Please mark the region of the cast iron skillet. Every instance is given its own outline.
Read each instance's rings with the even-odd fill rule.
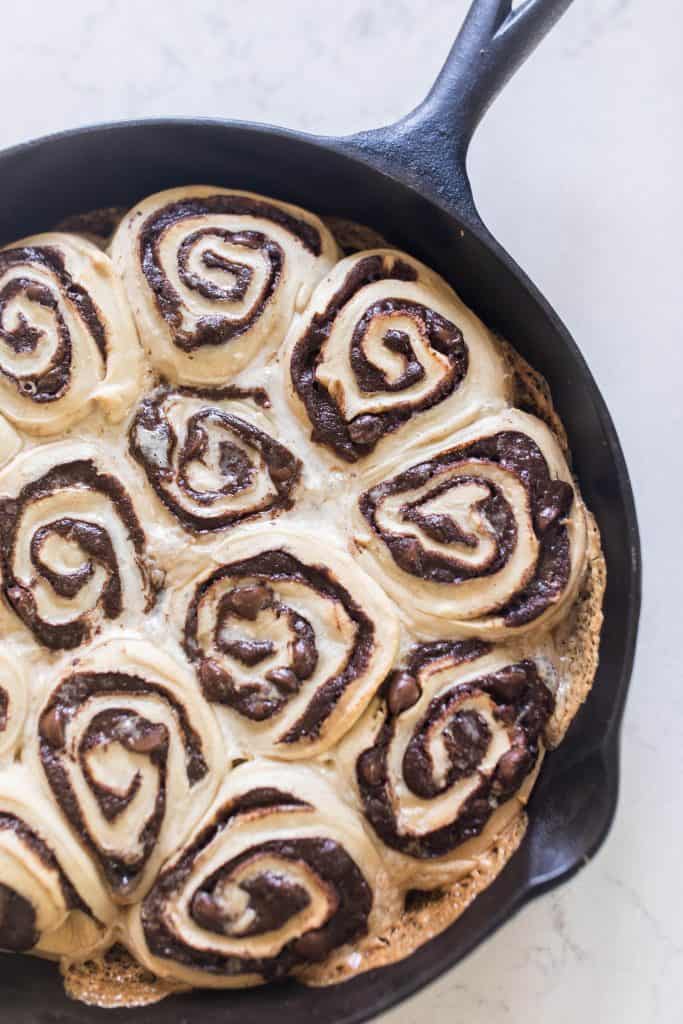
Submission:
[[[319,138],[260,125],[208,120],[165,120],[106,125],[67,132],[22,145],[0,154],[0,239],[7,241],[48,228],[69,214],[109,205],[131,205],[146,194],[175,185],[200,182],[251,189],[369,224],[441,272],[486,322],[506,336],[547,379],[568,434],[582,490],[599,523],[609,568],[599,672],[592,694],[561,748],[547,759],[530,807],[531,824],[523,846],[499,878],[452,927],[400,964],[365,974],[338,987],[312,990],[291,983],[232,993],[192,993],[144,1009],[115,1012],[116,1024],[155,1024],[172,1018],[185,1024],[271,1024],[282,1019],[340,1024],[364,1021],[393,1005],[444,972],[535,895],[571,876],[601,845],[614,815],[618,785],[618,733],[634,655],[640,596],[640,550],[633,498],[621,449],[606,406],[574,341],[542,296],[485,229],[474,204],[465,167],[466,152],[473,131],[493,97],[572,0],[528,0],[511,12],[511,0],[475,0],[438,80],[425,101],[398,124],[347,138]],[[95,1010],[66,1000],[55,967],[28,957],[0,957],[2,1018],[15,1024],[112,1022],[111,1011]]]

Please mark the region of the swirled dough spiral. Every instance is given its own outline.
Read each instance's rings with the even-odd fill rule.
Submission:
[[[199,533],[225,529],[262,515],[273,514],[292,506],[302,470],[301,461],[284,445],[275,439],[276,428],[265,411],[271,406],[264,390],[245,391],[235,388],[205,390],[188,388],[172,389],[163,387],[144,399],[137,412],[130,430],[130,449],[162,502],[189,532]]]
[[[273,753],[282,758],[300,758],[317,754],[333,745],[364,709],[392,664],[398,642],[398,622],[393,607],[377,585],[338,547],[274,524],[237,533],[214,554],[215,570],[199,574],[179,593],[177,621],[184,621],[184,649],[196,666],[205,697],[230,712],[229,717],[246,750],[256,754]]]
[[[142,339],[156,369],[175,383],[216,386],[230,379],[261,353],[271,353],[284,337],[295,310],[303,308],[314,285],[332,267],[337,255],[336,242],[321,221],[306,210],[251,193],[201,185],[165,191],[146,198],[129,212],[120,225],[112,243],[112,258],[124,282]]]
[[[0,772],[0,949],[17,952],[32,952],[51,957],[82,958],[101,945],[114,918],[115,910],[88,856],[71,834],[61,818],[44,798],[25,766],[14,765]]]
[[[390,850],[399,852],[400,862],[394,866],[393,875],[426,888],[466,873],[476,855],[485,851],[506,820],[518,812],[534,776],[542,746],[543,730],[553,710],[552,673],[548,660],[511,647],[495,647],[479,640],[440,640],[413,646],[403,663],[391,673],[380,695],[342,744],[341,760],[377,838]]]
[[[209,805],[227,768],[227,756],[214,713],[202,698],[191,670],[153,645],[132,636],[95,645],[65,669],[56,685],[51,687],[40,709],[35,748],[31,754],[36,774],[44,776],[56,805],[99,867],[113,898],[123,903],[142,898],[163,862],[177,847]]]
[[[586,527],[584,508],[558,444],[545,424],[531,415],[513,409],[478,422],[421,453],[417,461],[413,453],[379,469],[358,501],[356,538],[362,565],[375,575],[400,606],[407,621],[420,632],[449,636],[467,633],[499,639],[550,623],[572,604],[585,565]]]
[[[120,460],[115,461],[94,444],[77,441],[66,441],[45,445],[19,455],[0,474],[0,551],[3,595],[9,606],[32,632],[36,640],[48,649],[67,649],[79,646],[104,622],[143,616],[155,602],[155,575],[146,557],[145,534],[126,484],[121,482]]]
[[[238,767],[224,783],[209,812],[171,862],[166,865],[143,903],[131,910],[129,936],[135,956],[158,975],[208,987],[241,987],[279,978],[326,957],[329,953],[382,926],[389,912],[397,910],[385,885],[381,862],[354,811],[341,801],[330,784],[312,768],[263,761]]]
[[[92,244],[79,237],[55,232],[33,236],[0,250],[0,407],[5,416],[28,433],[43,435],[59,433],[86,416],[98,404],[114,423],[121,419],[139,391],[142,368],[142,356],[133,319],[124,294],[108,257]]]
[[[488,330],[439,276],[409,255],[388,248],[357,253],[340,261],[315,291],[303,315],[295,319],[286,342],[283,369],[290,398],[300,417],[312,428],[311,439],[349,463],[372,456],[372,461],[467,424],[474,418],[503,406],[508,389],[504,364]]]

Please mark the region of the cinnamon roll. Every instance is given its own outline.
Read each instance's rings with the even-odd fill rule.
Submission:
[[[72,235],[54,232],[30,237],[0,250],[0,407],[5,416],[28,433],[43,435],[61,432],[99,406],[114,423],[121,420],[140,387],[142,355],[131,313],[109,258],[90,242]]]
[[[198,575],[180,592],[178,619],[184,619],[184,650],[195,665],[205,698],[225,710],[246,751],[257,754],[273,753],[282,758],[298,758],[316,755],[332,746],[362,712],[392,664],[398,642],[398,623],[393,607],[377,585],[362,572],[344,552],[329,544],[289,529],[273,527],[249,529],[227,542],[214,556],[218,568]]]
[[[313,768],[263,761],[238,767],[224,783],[208,813],[171,862],[165,866],[144,901],[130,911],[129,937],[134,955],[155,974],[206,987],[242,987],[280,978],[326,958],[331,952],[382,926],[394,907],[380,861],[356,814],[338,798],[332,786]]]
[[[301,461],[274,437],[275,428],[265,411],[271,405],[265,391],[230,388],[205,390],[161,387],[141,403],[130,430],[130,450],[144,470],[150,483],[167,509],[191,532],[222,530],[261,515],[272,514],[291,507],[302,470]]]
[[[341,760],[375,835],[385,847],[400,854],[400,862],[394,863],[393,875],[426,889],[464,873],[526,799],[543,747],[543,730],[554,708],[552,663],[538,651],[532,653],[471,639],[433,641],[413,646],[400,666],[390,673],[380,695],[342,744]]]
[[[405,620],[423,634],[452,636],[466,633],[499,638],[550,625],[572,602],[585,567],[586,529],[584,507],[559,446],[545,423],[528,414],[513,409],[476,423],[442,443],[422,452],[418,460],[410,454],[378,470],[358,500],[356,540],[361,564],[374,574],[403,610]]]
[[[294,321],[285,348],[285,375],[289,396],[298,415],[312,428],[311,439],[347,462],[355,462],[370,455],[385,458],[392,452],[443,434],[470,422],[476,416],[502,408],[508,391],[504,364],[487,329],[439,276],[409,255],[388,248],[360,252],[340,261],[326,279],[318,285],[303,315]]]
[[[61,817],[44,798],[24,766],[14,765],[0,771],[0,949],[15,952],[31,952],[50,957],[83,958],[104,942],[115,915],[115,910],[87,854],[69,832]]]
[[[102,623],[126,618],[137,619],[153,606],[158,578],[146,555],[145,534],[125,484],[120,481],[120,465],[91,443],[67,441],[42,446],[17,456],[0,474],[0,562],[2,569],[2,590],[5,601],[41,645],[52,650],[75,648],[87,640]]]
[[[28,683],[20,652],[11,647],[7,639],[3,638],[0,654],[0,766],[14,757],[20,747],[28,704]]]
[[[97,644],[66,668],[43,702],[38,715],[36,743],[31,753],[36,773],[44,776],[54,802],[97,865],[115,901],[125,903],[142,898],[163,861],[175,850],[208,807],[228,766],[227,755],[213,712],[203,699],[190,670],[151,643],[132,637]]]
[[[284,337],[295,310],[303,308],[315,283],[331,268],[337,256],[336,242],[321,221],[306,210],[252,193],[204,186],[171,189],[146,198],[129,212],[117,230],[111,246],[114,263],[122,276],[142,338],[156,369],[172,381],[192,385],[210,385],[230,379],[258,355],[271,354]]]

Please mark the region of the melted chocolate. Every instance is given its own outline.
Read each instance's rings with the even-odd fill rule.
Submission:
[[[450,450],[384,481],[362,495],[359,502],[360,510],[377,536],[385,543],[397,565],[405,572],[434,583],[455,584],[497,572],[508,562],[517,540],[517,528],[513,512],[500,490],[483,476],[476,477],[476,463],[494,463],[514,474],[527,490],[535,531],[539,541],[539,554],[533,577],[499,613],[509,627],[522,625],[540,616],[560,595],[568,583],[570,572],[569,538],[564,518],[570,510],[574,495],[573,489],[565,482],[551,479],[546,460],[536,442],[522,432],[502,431],[496,434]],[[447,491],[475,481],[490,493],[475,506],[485,518],[496,541],[495,550],[485,566],[471,567],[454,556],[430,551],[413,535],[383,531],[379,523],[378,511],[388,497],[413,491],[434,479],[434,486],[420,499],[405,502],[400,514],[404,522],[415,523],[426,536],[440,543],[476,544],[476,539],[465,534],[450,516],[423,512],[423,506]],[[439,474],[461,464],[473,462],[472,475],[439,482]]]
[[[462,778],[480,776],[477,786],[460,808],[456,818],[431,832],[418,836],[400,832],[388,776],[389,751],[394,738],[398,715],[386,704],[385,718],[373,746],[361,754],[356,764],[356,776],[366,816],[380,838],[389,846],[415,858],[427,859],[446,855],[463,842],[480,833],[496,807],[514,794],[535,764],[543,731],[554,707],[554,698],[538,673],[534,662],[526,660],[470,681],[453,686],[427,704],[406,747],[402,764],[403,781],[413,793],[425,800],[437,798]],[[408,657],[407,672],[419,680],[421,671],[445,659],[454,666],[474,661],[491,649],[479,640],[441,641],[415,646]],[[485,693],[495,703],[494,715],[502,728],[506,729],[511,745],[490,775],[479,772],[479,767],[489,747],[492,733],[486,719],[473,708],[463,708],[463,701]],[[447,769],[437,779],[429,747],[430,737],[436,728],[440,731],[447,756]],[[391,682],[386,695],[391,694]]]
[[[268,980],[281,979],[300,963],[323,958],[334,949],[365,934],[373,899],[371,890],[358,866],[338,842],[330,838],[310,838],[274,839],[249,848],[223,865],[196,890],[192,900],[192,915],[196,923],[209,933],[230,934],[232,919],[216,905],[214,894],[245,863],[253,864],[261,856],[284,861],[281,872],[274,873],[271,868],[240,883],[255,917],[248,930],[236,933],[240,936],[261,935],[277,930],[308,905],[310,898],[298,882],[290,881],[286,875],[286,862],[303,863],[320,879],[320,888],[327,894],[328,908],[326,921],[322,926],[286,943],[276,956],[265,958],[253,958],[224,953],[217,949],[195,949],[169,927],[165,906],[187,885],[197,858],[225,828],[238,828],[240,816],[255,813],[281,812],[311,807],[289,794],[264,788],[252,791],[219,810],[213,823],[206,827],[175,863],[164,871],[142,905],[141,919],[147,945],[153,955],[217,975],[257,974]]]
[[[10,605],[40,643],[51,649],[73,649],[91,637],[90,610],[70,621],[53,624],[41,618],[30,586],[17,579],[13,571],[15,552],[24,511],[34,501],[39,501],[62,489],[73,488],[95,491],[108,499],[125,528],[134,549],[142,585],[148,590],[148,608],[154,604],[154,597],[144,562],[145,535],[128,494],[115,477],[100,472],[91,460],[77,460],[53,468],[40,478],[27,484],[16,498],[0,498],[0,557],[2,561],[3,593]],[[30,540],[31,559],[37,576],[44,579],[59,597],[74,598],[92,576],[96,564],[105,570],[106,579],[97,602],[106,618],[115,620],[122,612],[122,594],[120,576],[116,555],[109,537],[100,527],[84,520],[62,517],[39,528]],[[73,573],[59,574],[49,569],[42,559],[42,548],[49,537],[55,534],[78,545],[86,557],[85,563]]]
[[[142,271],[154,295],[159,312],[169,326],[175,345],[185,352],[192,352],[204,345],[219,346],[247,332],[260,318],[281,280],[285,257],[280,245],[260,232],[252,230],[229,230],[217,227],[209,227],[191,232],[182,242],[177,255],[178,273],[185,286],[220,304],[242,301],[251,281],[252,271],[248,265],[226,260],[219,253],[208,249],[202,260],[207,268],[223,270],[234,282],[233,286],[221,287],[189,271],[189,257],[193,246],[205,237],[214,237],[251,251],[259,251],[269,268],[263,286],[248,312],[241,317],[230,318],[217,311],[200,319],[192,332],[183,327],[183,301],[163,269],[159,251],[165,234],[172,226],[189,219],[224,215],[254,217],[271,222],[286,230],[314,255],[320,255],[322,246],[320,234],[313,225],[266,201],[240,195],[217,195],[190,198],[169,204],[148,217],[140,230],[139,253]]]
[[[453,393],[467,373],[468,353],[461,331],[443,316],[417,302],[396,298],[387,298],[372,303],[357,323],[350,341],[350,364],[360,390],[367,393],[382,392],[401,395],[425,376],[406,332],[389,328],[384,335],[383,344],[391,351],[403,357],[403,370],[393,382],[368,359],[365,350],[366,337],[375,317],[398,317],[411,319],[428,344],[449,359],[449,369],[433,390],[418,401],[412,401],[409,395],[381,414],[364,414],[347,423],[335,399],[316,377],[320,357],[338,315],[360,290],[377,281],[416,281],[418,273],[413,266],[396,257],[389,267],[389,260],[380,256],[369,256],[357,262],[323,312],[314,315],[309,327],[294,347],[290,369],[292,384],[305,407],[313,427],[312,440],[330,447],[346,461],[353,462],[370,453],[382,436],[396,430],[416,413],[432,407]]]
[[[201,739],[191,725],[185,708],[164,687],[135,676],[113,671],[106,673],[75,673],[57,687],[40,719],[39,744],[41,762],[56,801],[75,830],[96,856],[109,883],[115,891],[126,893],[135,886],[157,842],[166,811],[166,782],[169,741],[168,731],[163,724],[152,722],[129,708],[111,708],[94,715],[80,739],[77,752],[79,767],[105,819],[112,823],[128,807],[139,791],[141,777],[136,773],[127,792],[122,794],[96,781],[89,768],[88,758],[93,750],[116,742],[134,753],[146,754],[158,769],[159,786],[154,805],[138,836],[143,851],[137,859],[122,859],[103,852],[93,837],[64,763],[64,745],[68,726],[87,702],[100,696],[128,698],[157,694],[172,709],[179,728],[185,754],[185,770],[191,787],[206,776],[208,767],[203,754]]]
[[[83,287],[75,283],[66,269],[64,258],[58,249],[48,246],[27,246],[0,251],[0,276],[18,267],[26,268],[26,276],[10,278],[0,289],[0,338],[17,354],[35,352],[44,335],[44,331],[31,325],[22,312],[18,317],[16,324],[11,329],[4,326],[5,317],[8,306],[21,296],[33,303],[49,311],[55,322],[57,344],[46,369],[39,374],[17,375],[0,367],[0,373],[12,383],[22,395],[39,404],[54,402],[64,395],[70,383],[72,368],[72,342],[67,322],[59,307],[59,301],[51,288],[41,281],[28,276],[32,267],[38,268],[54,279],[62,297],[69,302],[91,337],[106,368],[108,352],[107,335],[96,306]]]
[[[201,647],[198,635],[198,617],[200,604],[215,585],[224,579],[257,578],[266,588],[269,582],[294,581],[309,587],[328,600],[339,602],[356,627],[354,643],[341,670],[320,684],[300,718],[293,724],[281,740],[286,743],[294,743],[306,738],[317,739],[326,720],[346,690],[365,670],[371,656],[375,640],[375,627],[346,589],[336,582],[326,568],[308,565],[282,550],[271,550],[247,559],[222,566],[199,584],[188,609],[184,634],[184,648],[189,658],[197,664],[201,686],[207,700],[228,705],[252,720],[261,721],[278,713],[297,689],[289,675],[282,686],[268,674],[262,682],[237,685],[227,671]],[[270,598],[260,608],[287,618],[292,637],[290,670],[299,682],[309,678],[315,670],[317,659],[315,636],[311,624],[294,610]],[[222,597],[214,633],[215,644],[221,649],[220,637],[234,594],[244,588],[238,586]]]
[[[292,507],[293,494],[301,476],[302,464],[287,448],[247,421],[218,407],[208,405],[188,418],[183,446],[165,413],[164,403],[175,395],[204,399],[208,402],[240,398],[256,398],[260,404],[269,404],[264,392],[252,392],[234,388],[204,390],[187,388],[172,390],[162,387],[142,402],[130,428],[129,441],[131,453],[144,470],[150,483],[163,503],[185,528],[198,533],[224,529],[262,514],[276,512]],[[193,462],[204,462],[209,448],[208,431],[210,427],[223,433],[226,439],[221,442],[219,468],[226,483],[217,491],[198,491],[190,484],[189,469]],[[208,510],[226,496],[244,494],[244,507],[203,515],[185,507],[172,491],[173,482],[188,499]],[[249,493],[258,473],[263,471],[258,464],[261,459],[264,463],[275,491],[254,502]]]

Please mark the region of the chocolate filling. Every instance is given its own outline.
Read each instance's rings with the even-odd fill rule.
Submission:
[[[53,468],[40,478],[27,484],[16,498],[0,498],[0,557],[2,562],[3,592],[7,601],[40,643],[53,650],[75,648],[90,637],[92,629],[89,617],[93,610],[84,612],[74,620],[53,624],[40,617],[30,583],[25,583],[15,577],[13,568],[18,536],[25,509],[34,501],[41,501],[62,489],[75,488],[99,492],[109,500],[122,523],[133,546],[142,586],[147,590],[148,609],[152,607],[155,597],[149,582],[145,561],[145,536],[127,492],[113,476],[100,472],[91,460],[77,460]],[[36,577],[44,579],[59,597],[74,598],[92,576],[97,564],[105,571],[106,579],[97,602],[107,620],[116,619],[122,612],[122,592],[119,568],[111,540],[102,528],[87,521],[68,517],[62,517],[39,528],[31,539],[30,550]],[[60,574],[51,570],[42,559],[42,549],[49,536],[55,534],[78,545],[86,557],[83,565],[73,573]]]
[[[242,317],[230,318],[218,312],[200,318],[192,331],[183,328],[183,301],[162,267],[160,250],[164,235],[172,227],[182,221],[195,218],[227,215],[253,217],[269,221],[283,228],[315,256],[321,255],[322,247],[320,233],[313,225],[264,200],[258,200],[245,195],[218,195],[190,198],[171,203],[151,215],[142,226],[139,242],[139,252],[142,272],[154,295],[159,312],[169,326],[175,345],[188,354],[204,345],[219,346],[247,332],[261,316],[281,280],[284,264],[284,252],[278,244],[260,232],[252,230],[231,231],[220,227],[209,227],[194,231],[185,238],[177,253],[178,273],[186,287],[220,303],[237,302],[244,299],[253,273],[247,265],[228,260],[215,251],[207,250],[202,259],[207,269],[219,269],[235,282],[232,286],[222,287],[189,271],[189,257],[192,247],[204,237],[214,237],[262,254],[269,269],[260,292],[250,310]]]
[[[373,746],[364,751],[357,760],[356,776],[367,819],[385,844],[415,858],[427,859],[446,855],[468,839],[480,834],[495,808],[515,793],[536,762],[542,733],[554,707],[554,699],[532,660],[525,660],[453,687],[428,702],[405,749],[402,765],[403,781],[413,793],[425,800],[437,798],[463,778],[479,776],[476,787],[459,808],[456,819],[428,833],[416,835],[400,831],[388,775],[389,750],[394,739],[398,715],[385,704],[385,717]],[[492,648],[479,640],[441,641],[416,646],[409,654],[406,671],[415,678],[432,664],[446,659],[454,666],[476,660]],[[510,749],[504,753],[490,774],[478,770],[493,737],[487,720],[473,708],[463,708],[463,701],[481,694],[487,694],[495,705],[494,717],[510,738]],[[430,750],[430,738],[440,733],[448,766],[437,775]],[[391,676],[386,697],[391,696]]]
[[[193,786],[206,776],[208,768],[203,752],[201,739],[192,726],[185,708],[162,686],[133,675],[113,671],[96,673],[75,673],[57,687],[42,714],[39,725],[39,746],[41,762],[56,801],[75,830],[96,856],[112,889],[124,895],[135,887],[158,840],[166,811],[166,783],[169,736],[165,725],[150,721],[129,708],[108,709],[95,715],[80,740],[77,752],[79,767],[105,819],[112,823],[128,807],[139,790],[142,778],[136,773],[127,792],[123,794],[95,781],[88,764],[88,755],[98,748],[117,743],[132,752],[146,755],[158,769],[159,787],[154,804],[137,838],[142,848],[140,857],[127,859],[103,852],[91,832],[63,761],[72,756],[64,750],[68,726],[87,702],[100,696],[128,698],[158,695],[173,711],[182,740],[185,757],[185,769],[189,785]]]
[[[306,738],[317,739],[323,725],[346,690],[366,670],[375,644],[375,626],[345,588],[335,581],[328,569],[305,564],[283,550],[271,550],[241,561],[223,566],[199,584],[188,609],[184,633],[184,648],[189,658],[198,665],[199,678],[205,697],[210,701],[229,705],[247,717],[259,721],[271,717],[281,710],[297,687],[289,675],[281,687],[279,681],[266,676],[264,682],[237,686],[229,673],[201,647],[198,637],[198,618],[200,605],[214,585],[225,579],[258,579],[264,586],[281,581],[293,581],[309,587],[326,599],[339,603],[357,628],[353,646],[341,670],[320,684],[303,713],[282,738],[282,742],[293,743]],[[304,680],[313,674],[317,660],[315,636],[309,622],[292,609],[268,597],[259,607],[279,616],[286,616],[292,637],[290,669],[295,679]],[[245,588],[236,586],[223,597],[219,608],[215,637],[219,636],[234,594]]]
[[[58,299],[47,285],[28,276],[10,278],[0,289],[0,338],[17,354],[34,353],[44,335],[44,331],[31,325],[23,312],[19,312],[15,326],[10,329],[4,326],[4,321],[8,306],[20,296],[50,312],[55,321],[57,344],[46,369],[38,374],[16,375],[0,366],[0,373],[13,383],[21,395],[41,404],[52,402],[62,397],[68,388],[72,370],[72,342],[67,323],[59,308]],[[62,295],[71,305],[93,340],[105,368],[108,354],[107,335],[96,306],[83,287],[75,283],[66,269],[64,257],[56,248],[28,246],[0,251],[0,276],[17,267],[39,268],[55,279]]]
[[[476,475],[476,463],[493,463],[514,474],[527,490],[536,535],[539,541],[539,554],[533,576],[499,613],[508,627],[520,626],[537,618],[560,596],[567,585],[571,569],[568,531],[564,521],[574,499],[574,491],[567,482],[551,479],[546,460],[536,442],[526,435],[515,431],[503,431],[453,449],[417,465],[383,482],[361,495],[358,506],[375,533],[385,543],[397,565],[405,572],[434,583],[454,584],[498,572],[509,560],[517,539],[517,529],[512,510],[499,489],[482,475],[480,480]],[[402,521],[415,523],[426,536],[441,543],[458,543],[472,546],[477,540],[464,533],[448,515],[425,513],[422,507],[444,492],[474,481],[489,490],[489,496],[476,504],[488,523],[496,542],[495,552],[487,565],[471,568],[454,556],[429,551],[415,535],[382,531],[378,516],[382,504],[388,497],[409,492],[423,486],[433,478],[435,487],[417,501],[407,501],[401,510]],[[473,462],[472,474],[438,483],[439,474],[456,465]]]
[[[468,372],[468,352],[461,331],[443,316],[419,303],[399,298],[387,298],[372,303],[355,326],[350,343],[350,364],[359,388],[366,393],[385,392],[399,395],[423,378],[424,371],[405,332],[389,328],[384,335],[384,346],[403,358],[403,369],[396,381],[390,382],[384,373],[368,359],[365,350],[366,335],[375,317],[408,317],[433,349],[448,358],[449,369],[433,390],[418,401],[399,401],[388,411],[376,414],[363,414],[347,423],[337,402],[316,376],[321,356],[338,315],[360,290],[376,281],[417,281],[417,272],[413,266],[398,258],[389,259],[379,256],[367,256],[354,266],[323,312],[316,314],[306,332],[298,341],[292,354],[290,370],[292,383],[307,412],[313,426],[312,439],[330,447],[346,461],[353,462],[370,453],[382,436],[397,429],[416,413],[432,407],[453,393]]]
[[[299,964],[323,959],[334,949],[367,933],[367,923],[373,900],[372,891],[356,863],[337,841],[327,837],[271,840],[252,847],[223,865],[196,890],[191,901],[191,914],[196,923],[210,933],[231,934],[233,919],[220,905],[214,895],[222,883],[243,864],[262,856],[305,865],[317,876],[328,901],[328,917],[322,926],[286,943],[275,956],[256,958],[226,954],[217,949],[195,949],[171,929],[166,912],[167,903],[175,899],[186,886],[197,858],[226,827],[238,828],[240,815],[313,808],[291,795],[275,789],[264,788],[254,790],[222,808],[211,825],[206,827],[175,863],[164,871],[142,904],[141,919],[147,945],[153,955],[216,975],[235,976],[254,973],[270,981],[282,978]],[[260,935],[282,928],[289,919],[307,906],[310,898],[298,882],[287,880],[285,865],[277,875],[270,869],[239,884],[255,917],[248,930],[239,932],[239,936]]]
[[[208,405],[188,418],[182,445],[165,412],[165,402],[175,395],[204,399],[208,402],[240,398],[254,398],[261,404],[269,404],[265,392],[226,388],[222,390],[182,388],[174,390],[162,387],[142,401],[130,428],[129,443],[131,453],[142,467],[159,498],[184,527],[196,533],[224,529],[264,513],[281,511],[293,506],[293,493],[301,477],[302,463],[287,448],[245,420],[218,407]],[[188,472],[193,462],[205,463],[209,447],[208,427],[219,431],[226,436],[220,444],[219,468],[225,482],[218,490],[200,491],[192,487]],[[259,464],[262,459],[275,491],[254,501],[249,492],[259,472],[263,472]],[[243,492],[245,506],[211,514],[211,507],[226,496],[238,495]],[[200,514],[185,506],[172,491],[173,484],[192,502],[200,505],[208,514]]]

